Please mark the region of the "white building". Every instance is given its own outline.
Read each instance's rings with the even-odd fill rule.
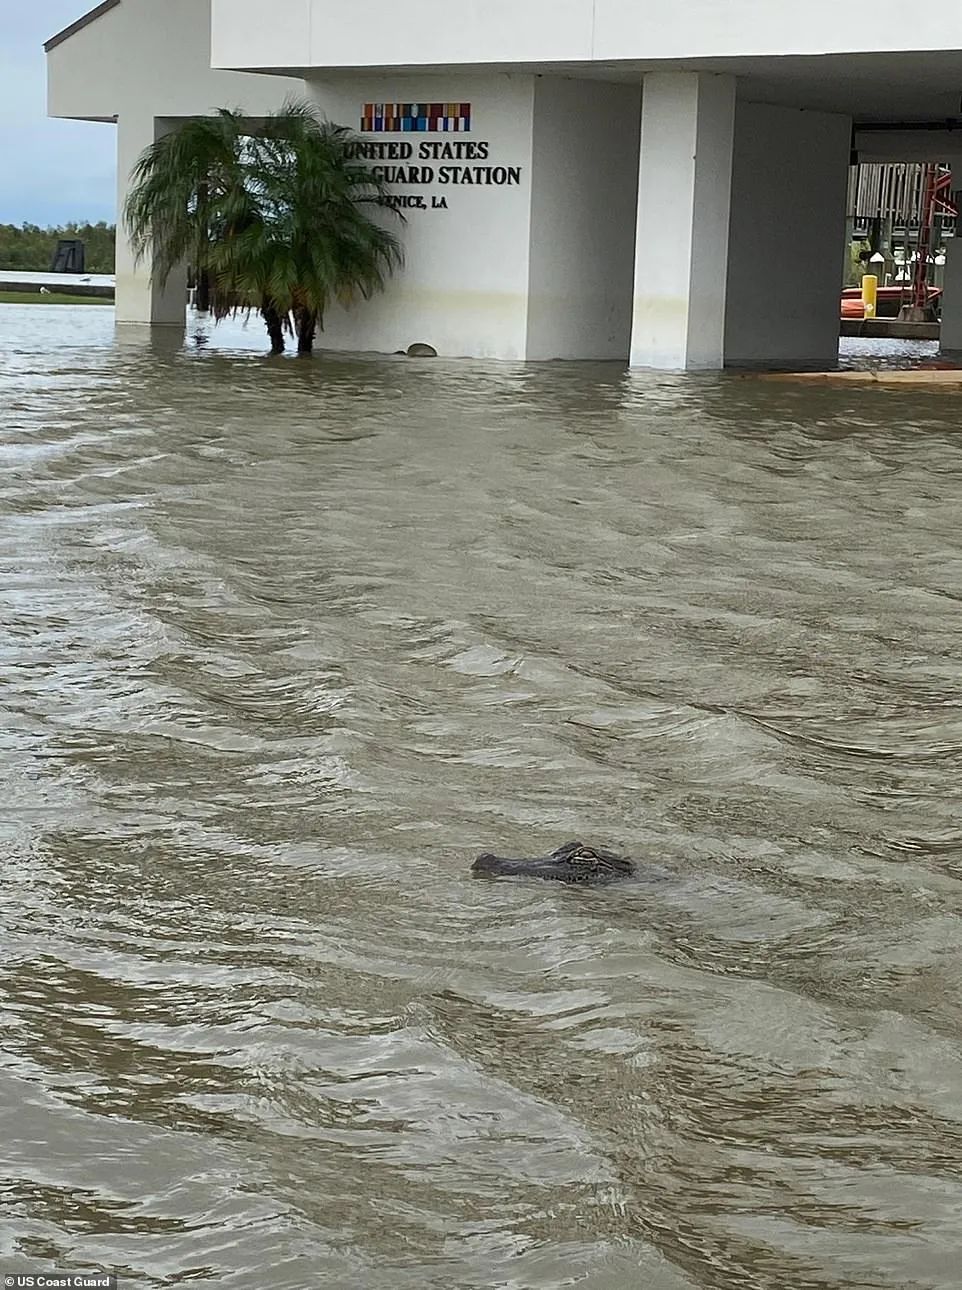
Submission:
[[[629,359],[635,365],[677,369],[759,364],[829,365],[836,359],[847,171],[853,146],[866,160],[949,160],[962,150],[962,133],[946,126],[962,117],[962,5],[906,7],[903,0],[877,0],[869,9],[822,0],[582,0],[373,0],[358,6],[319,0],[108,0],[48,42],[49,112],[57,116],[117,122],[120,200],[140,150],[179,120],[229,105],[256,117],[292,96],[313,98],[329,118],[363,132],[406,204],[406,268],[381,298],[327,319],[325,348],[395,351],[416,340],[432,343],[442,355],[522,359]],[[117,272],[118,321],[183,324],[183,281],[158,288],[119,238]],[[962,350],[962,238],[947,271],[943,341]]]

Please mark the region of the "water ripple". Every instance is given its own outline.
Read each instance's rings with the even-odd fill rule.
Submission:
[[[312,364],[261,361],[255,332],[193,333],[187,344],[113,335],[110,311],[1,309],[0,426],[0,770],[6,808],[0,821],[0,1128],[6,1151],[0,1250],[9,1266],[105,1268],[140,1286],[364,1286],[373,1290],[585,1287],[591,1290],[951,1290],[962,1214],[962,882],[958,496],[962,461],[956,402],[879,389],[799,388],[734,379],[630,377],[610,365],[503,366],[326,357]],[[475,851],[540,852],[578,835],[633,852],[639,881],[595,892],[469,880]]]

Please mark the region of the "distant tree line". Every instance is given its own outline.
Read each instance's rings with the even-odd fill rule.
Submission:
[[[50,269],[59,239],[81,239],[85,245],[85,269],[91,273],[114,273],[115,227],[102,221],[95,224],[71,222],[61,227],[42,228],[29,222],[22,225],[0,224],[0,270],[22,270],[26,272],[44,272]]]

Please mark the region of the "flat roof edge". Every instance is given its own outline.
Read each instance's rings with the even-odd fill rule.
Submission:
[[[122,0],[103,0],[101,3],[45,42],[43,47],[45,52],[49,52],[69,39],[77,32],[120,4]]]

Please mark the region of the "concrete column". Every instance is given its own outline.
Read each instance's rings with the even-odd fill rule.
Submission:
[[[948,240],[946,244],[946,262],[944,268],[943,291],[941,318],[941,351],[955,356],[962,355],[962,237],[957,236]]]
[[[736,84],[732,77],[692,73],[653,73],[645,77],[643,91],[631,357],[631,365],[671,370],[716,369],[723,365],[725,307]]]
[[[530,241],[526,357],[530,360],[587,359],[627,361],[630,345],[641,100],[641,87],[539,75],[535,80],[531,180]]]
[[[123,209],[132,170],[143,150],[179,124],[173,120],[132,114],[119,117],[117,126],[118,160],[117,172],[118,202],[116,253],[116,319],[118,323],[129,323],[186,327],[186,267],[174,271],[163,286],[156,280],[148,259],[136,263],[123,222]]]
[[[725,365],[737,367],[825,368],[837,363],[841,284],[845,254],[846,210],[851,124],[849,117],[739,101],[737,109],[733,169],[725,337]]]

